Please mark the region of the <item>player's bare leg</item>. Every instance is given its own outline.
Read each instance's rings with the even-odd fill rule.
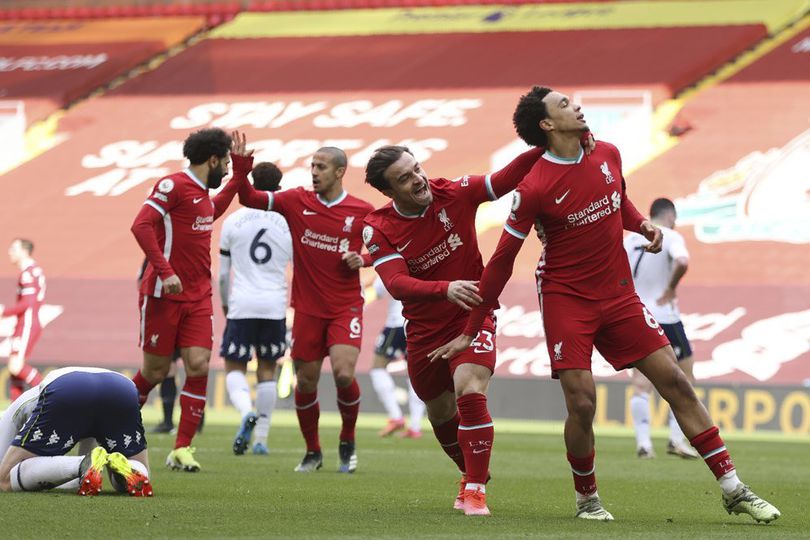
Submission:
[[[486,396],[491,375],[489,368],[477,364],[465,363],[457,367],[453,375],[455,394],[459,415],[458,442],[463,454],[466,467],[466,478],[464,498],[464,510],[466,515],[491,515],[486,503],[486,485],[489,475],[489,465],[494,437],[494,426],[488,410]]]
[[[606,521],[613,520],[613,516],[602,507],[597,490],[594,462],[595,455],[593,425],[596,406],[596,393],[594,381],[590,371],[579,369],[560,370],[559,374],[568,413],[564,429],[564,436],[567,452],[567,456],[573,475],[577,505],[577,517],[588,519]]]
[[[685,436],[680,427],[673,413],[670,411],[669,419],[670,435],[669,441],[667,447],[667,453],[687,459],[698,459],[700,456],[685,442]],[[678,365],[684,373],[689,381],[694,387],[695,381],[693,370],[694,359],[691,355],[678,361]]]
[[[275,407],[277,395],[277,385],[275,379],[277,362],[274,360],[266,360],[259,358],[257,365],[256,410],[258,417],[254,434],[254,443],[252,451],[255,454],[263,455],[268,453],[267,442],[270,426],[272,413]]]
[[[186,373],[185,383],[180,395],[181,414],[174,449],[167,458],[166,464],[173,469],[181,469],[187,472],[196,472],[200,470],[200,465],[193,456],[194,449],[190,445],[204,413],[206,402],[208,375],[208,369],[211,351],[205,347],[194,346],[181,348],[181,354]]]
[[[306,453],[303,459],[295,469],[296,472],[314,472],[322,467],[322,453],[319,441],[318,426],[320,411],[317,393],[317,387],[320,375],[323,359],[312,361],[294,360],[296,376],[295,401],[296,410],[299,426],[306,443]]]
[[[456,398],[453,392],[445,391],[439,396],[433,399],[425,401],[425,405],[428,419],[432,426],[435,436],[443,450],[457,466],[462,475],[458,493],[454,502],[454,509],[464,510],[464,495],[466,484],[466,468],[464,456],[459,445],[458,435],[459,417]]]
[[[633,394],[630,401],[630,410],[633,421],[636,438],[636,449],[638,457],[644,459],[655,458],[650,432],[651,428],[650,399],[653,386],[645,376],[636,368],[631,371],[631,382],[633,389]]]
[[[674,353],[669,345],[654,352],[634,365],[653,383],[661,395],[669,404],[681,428],[699,454],[714,474],[722,489],[724,507],[730,513],[748,513],[757,521],[769,522],[779,517],[780,513],[775,507],[757,496],[739,480],[733,462],[717,427],[713,425],[709,414],[697,397],[691,384],[683,370],[677,365]]]
[[[355,429],[361,400],[360,389],[355,377],[355,369],[359,352],[359,348],[353,346],[340,344],[329,347],[330,362],[337,391],[337,403],[342,419],[342,426],[339,438],[339,472],[353,473],[357,466],[357,460],[355,444]]]

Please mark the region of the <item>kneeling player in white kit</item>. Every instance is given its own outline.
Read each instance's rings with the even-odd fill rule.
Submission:
[[[292,243],[288,225],[281,214],[248,208],[240,208],[224,221],[220,242],[220,262],[219,281],[222,304],[227,320],[220,353],[225,360],[226,370],[226,384],[230,400],[241,415],[242,421],[233,444],[233,450],[236,455],[244,454],[254,434],[253,454],[268,454],[267,442],[272,412],[275,405],[277,392],[275,377],[276,363],[286,352],[287,267],[292,255]],[[262,162],[252,169],[254,187],[258,190],[274,192],[279,189],[282,173],[273,163]],[[255,354],[258,360],[255,413],[246,376],[247,364]]]
[[[637,293],[655,320],[660,324],[672,346],[679,365],[689,379],[694,385],[692,348],[684,332],[677,303],[676,287],[688,268],[689,254],[682,236],[674,230],[677,216],[675,206],[669,199],[660,198],[651,203],[650,220],[663,231],[663,250],[656,254],[646,252],[644,248],[649,242],[643,237],[633,232],[624,238],[624,247],[627,252]],[[655,457],[650,434],[650,410],[649,397],[653,385],[639,370],[633,369],[631,374],[634,391],[631,401],[631,409],[637,441],[637,454],[639,458],[647,459]],[[666,452],[686,459],[698,459],[698,455],[685,440],[682,432],[671,410],[669,416],[670,438]]]
[[[116,372],[98,368],[69,367],[55,370],[48,375],[39,386],[30,389],[16,399],[0,418],[0,450],[3,456],[0,466],[0,491],[39,491],[53,488],[75,491],[80,495],[98,495],[102,486],[102,472],[106,467],[111,482],[116,491],[134,496],[150,496],[154,493],[149,479],[147,450],[136,387],[130,379]],[[92,438],[100,445],[84,456],[65,456],[80,440]]]

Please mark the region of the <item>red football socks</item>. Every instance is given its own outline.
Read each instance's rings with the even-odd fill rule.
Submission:
[[[42,381],[42,377],[39,371],[35,368],[26,364],[25,364],[19,372],[17,376],[30,386],[35,386],[39,385]]]
[[[179,398],[181,412],[180,421],[176,437],[175,448],[190,446],[191,442],[202,419],[205,410],[208,376],[187,377]]]
[[[318,427],[320,412],[317,395],[317,391],[310,393],[304,393],[295,388],[295,405],[300,429],[306,442],[307,452],[319,451],[321,450],[319,442]]]
[[[457,398],[457,403],[460,420],[457,437],[463,454],[466,467],[467,483],[485,484],[487,480],[494,434],[493,422],[487,408],[487,398],[484,394],[472,393]]]
[[[132,380],[136,387],[138,391],[139,397],[139,403],[141,407],[145,404],[148,398],[150,391],[154,388],[155,384],[151,383],[144,378],[140,370],[133,376]]]
[[[719,435],[719,429],[715,426],[712,427],[696,436],[689,441],[692,445],[702,457],[717,479],[719,479],[724,475],[735,470],[735,467],[726,448],[723,440]]]
[[[595,449],[587,456],[579,458],[567,452],[567,458],[571,466],[576,491],[580,494],[586,497],[593,494],[597,491],[594,462],[595,454]]]
[[[464,456],[459,446],[458,433],[458,428],[460,419],[458,413],[453,418],[442,424],[437,426],[433,426],[434,433],[443,450],[456,464],[461,472],[466,472]]]
[[[339,438],[340,441],[355,441],[355,428],[359,411],[361,398],[360,389],[356,379],[353,379],[349,386],[342,388],[337,388],[337,403],[342,419],[342,427]]]

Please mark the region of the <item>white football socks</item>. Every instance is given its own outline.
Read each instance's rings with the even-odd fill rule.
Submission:
[[[272,413],[275,407],[277,396],[277,385],[276,381],[265,381],[257,384],[256,410],[259,416],[254,433],[254,442],[261,442],[266,445],[271,421]]]
[[[679,425],[672,411],[670,409],[669,418],[670,436],[670,440],[675,444],[682,445],[685,438],[684,434]]]
[[[79,466],[84,456],[37,456],[23,461],[13,467],[10,472],[12,491],[39,491],[59,486],[79,477]]]
[[[650,418],[649,395],[647,392],[642,394],[634,394],[630,401],[630,407],[636,436],[637,448],[644,448],[648,450],[652,449],[652,444],[650,432]]]
[[[424,403],[416,394],[411,384],[410,380],[408,380],[409,400],[409,410],[410,414],[409,429],[415,432],[421,432],[421,428],[422,420],[424,416],[426,407]]]
[[[403,413],[396,399],[395,392],[395,384],[392,377],[385,368],[374,368],[369,372],[373,387],[380,401],[383,405],[390,419],[398,420],[403,418]]]
[[[239,412],[241,418],[251,412],[253,408],[249,388],[245,374],[237,370],[227,372],[226,379],[226,386],[230,400],[234,406]]]

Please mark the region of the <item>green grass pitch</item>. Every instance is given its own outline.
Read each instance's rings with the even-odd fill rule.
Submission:
[[[211,411],[203,434],[194,441],[203,470],[197,474],[168,471],[163,463],[175,437],[155,434],[149,437],[154,497],[148,500],[112,495],[108,485],[100,497],[82,498],[72,494],[46,493],[0,494],[0,536],[4,538],[409,538],[510,538],[533,537],[560,538],[604,537],[667,538],[806,538],[810,530],[808,440],[730,437],[729,446],[741,476],[756,492],[780,508],[783,517],[770,525],[756,524],[747,516],[728,516],[721,505],[719,488],[702,462],[686,461],[664,454],[665,438],[656,438],[658,458],[642,461],[635,458],[632,435],[626,430],[597,430],[597,474],[600,496],[617,521],[610,523],[592,523],[574,519],[574,498],[571,474],[565,460],[560,424],[497,421],[491,481],[487,488],[492,518],[468,518],[452,509],[458,475],[427,429],[422,440],[379,439],[375,432],[385,421],[380,415],[362,415],[358,435],[358,470],[354,475],[337,474],[337,414],[322,414],[321,438],[325,460],[323,469],[310,475],[292,472],[304,451],[292,412],[277,411],[270,434],[270,456],[233,456],[231,446],[237,419],[235,413]],[[145,413],[147,427],[156,423],[155,411],[150,406]]]

